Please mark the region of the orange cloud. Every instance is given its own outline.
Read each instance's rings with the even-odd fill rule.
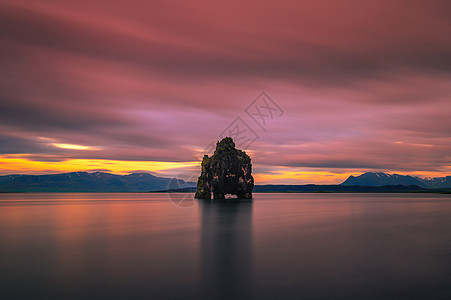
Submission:
[[[312,170],[304,171],[298,171],[286,170],[289,168],[279,167],[279,171],[275,171],[269,174],[257,174],[253,175],[256,183],[259,184],[339,184],[346,180],[350,175],[358,176],[367,171],[365,170],[337,172],[337,173],[325,171],[316,171]],[[443,172],[401,172],[385,170],[386,173],[423,177],[444,177],[449,173],[449,169]]]
[[[52,145],[58,148],[76,150],[99,150],[99,148],[88,146],[74,144],[60,143],[52,143]]]
[[[144,170],[156,172],[179,168],[191,167],[199,164],[199,162],[173,162],[151,161],[126,161],[116,160],[94,159],[71,159],[59,162],[45,161],[33,161],[25,158],[10,156],[12,155],[4,156],[0,155],[0,173],[7,174],[16,173],[37,174],[61,172],[70,172],[95,169],[107,169],[116,174],[126,174],[130,172],[130,170]]]
[[[254,174],[254,180],[260,184],[272,183],[289,184],[306,184],[310,183],[315,184],[337,184],[342,182],[351,175],[358,175],[362,173],[351,172],[341,173],[335,173],[323,171],[286,171],[283,170],[272,173],[274,174]]]

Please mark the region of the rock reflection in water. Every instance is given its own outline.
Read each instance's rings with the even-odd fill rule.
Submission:
[[[203,290],[205,298],[220,299],[234,299],[238,296],[243,299],[250,297],[251,286],[252,248],[252,206],[253,204],[251,200],[240,200],[228,199],[221,201],[199,200],[199,206],[201,213],[201,250],[202,280]]]

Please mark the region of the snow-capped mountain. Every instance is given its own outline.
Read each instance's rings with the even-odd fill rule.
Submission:
[[[451,188],[451,176],[442,177],[438,178],[427,178],[413,177],[409,175],[388,174],[381,172],[374,173],[372,172],[368,172],[358,176],[351,176],[340,185],[372,186],[397,185],[415,185],[426,188]]]
[[[347,185],[370,186],[374,186],[395,185],[415,185],[422,186],[422,183],[417,179],[407,175],[388,174],[381,172],[376,173],[368,172],[358,176],[351,176],[345,181],[340,185]]]

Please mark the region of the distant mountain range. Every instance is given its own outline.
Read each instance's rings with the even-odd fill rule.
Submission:
[[[180,179],[159,177],[146,173],[137,173],[126,175],[118,175],[101,172],[87,173],[89,172],[74,172],[69,173],[46,175],[12,175],[0,176],[0,192],[146,192],[165,189],[190,187],[197,184],[193,182],[186,182]]]
[[[170,190],[177,192],[192,192],[196,190],[196,182],[186,182],[180,179],[159,177],[146,173],[137,173],[126,175],[118,175],[101,172],[90,173],[86,172],[73,172],[69,173],[46,175],[10,175],[0,176],[0,192],[161,192]],[[451,176],[440,178],[430,178],[426,179],[404,175],[368,172],[358,176],[351,176],[340,185],[258,185],[254,186],[254,192],[289,192],[298,193],[321,192],[361,192],[365,193],[392,192],[446,192],[451,190]]]
[[[347,179],[340,185],[345,186],[376,186],[397,185],[401,185],[405,186],[410,185],[416,185],[425,188],[432,189],[436,189],[451,188],[451,176],[442,177],[438,178],[425,178],[413,177],[408,175],[388,174],[381,172],[376,173],[368,172],[358,176],[351,176]]]

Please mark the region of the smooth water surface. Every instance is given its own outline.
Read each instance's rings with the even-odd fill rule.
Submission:
[[[199,202],[193,206],[179,207],[168,194],[0,194],[0,286],[2,299],[294,299],[306,298],[327,299],[413,299],[451,298],[451,196],[435,194],[255,194],[253,201]]]

